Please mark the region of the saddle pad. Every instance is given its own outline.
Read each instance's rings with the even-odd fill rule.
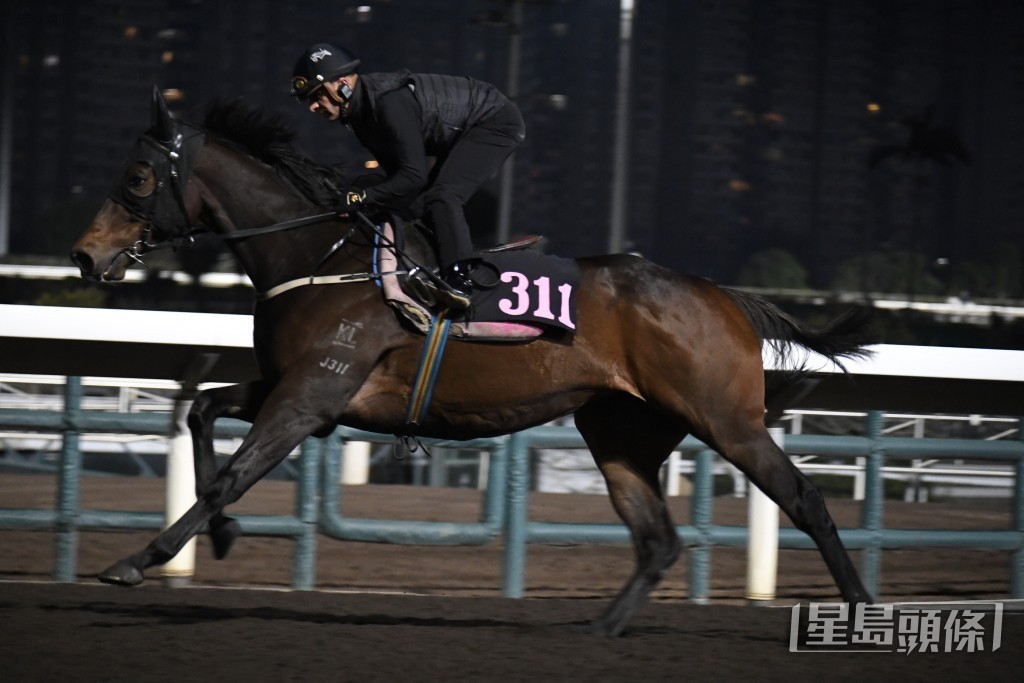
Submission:
[[[466,315],[467,320],[475,321],[532,323],[574,332],[576,328],[576,297],[580,276],[576,261],[529,250],[477,254],[486,264],[473,271],[473,279],[479,285],[486,285],[474,289],[471,308]]]
[[[424,334],[428,333],[432,318],[431,312],[420,303],[407,295],[402,289],[395,271],[398,267],[398,262],[393,249],[385,247],[380,249],[378,265],[384,297],[388,304]],[[452,323],[449,333],[452,338],[476,341],[503,342],[513,342],[539,337],[545,329],[536,325],[511,322],[479,322],[457,321]],[[386,222],[383,227],[387,243],[393,238],[392,226]]]

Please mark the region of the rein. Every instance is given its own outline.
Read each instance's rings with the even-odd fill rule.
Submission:
[[[330,211],[258,227],[242,229],[223,235],[204,230],[195,231],[190,223],[184,199],[184,192],[205,137],[202,131],[188,124],[177,126],[168,118],[162,126],[168,141],[160,140],[164,135],[146,134],[136,141],[140,159],[152,167],[157,183],[155,190],[149,195],[137,196],[117,182],[107,197],[124,207],[145,224],[142,238],[121,252],[145,267],[142,255],[152,251],[193,245],[199,240],[219,239],[228,242],[299,228],[341,218],[337,212]],[[378,273],[375,258],[370,272],[320,276],[316,274],[332,255],[342,248],[355,231],[358,225],[352,225],[351,229],[324,254],[309,276],[287,281],[259,294],[260,299],[266,300],[300,286],[326,284],[337,284],[377,280],[388,273]],[[383,245],[394,250],[396,254],[422,269],[420,265],[406,253],[361,211],[353,211],[358,222],[369,228],[375,243],[374,252]],[[155,231],[169,237],[150,241]],[[170,194],[160,191],[169,185]],[[403,274],[409,271],[394,271],[394,274]]]
[[[183,246],[189,246],[200,240],[208,240],[219,239],[225,241],[234,241],[256,236],[298,228],[322,222],[329,219],[338,219],[338,214],[334,212],[326,212],[259,227],[239,230],[231,234],[221,235],[207,231],[195,232],[157,242],[149,242],[141,240],[131,249],[135,249],[140,244],[144,247],[144,251],[138,252],[138,255],[168,248],[176,249]],[[149,230],[147,225],[147,235]]]

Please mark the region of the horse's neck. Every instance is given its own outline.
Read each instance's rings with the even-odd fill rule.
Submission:
[[[272,225],[324,212],[304,201],[282,185],[270,169],[248,158],[215,146],[210,155],[196,169],[195,176],[204,186],[204,221],[215,232],[226,238],[229,247],[259,292],[286,281],[312,275],[335,243],[347,233],[352,225],[339,220],[284,230],[237,240],[230,239],[231,234],[243,230]],[[365,259],[346,248],[330,257],[330,273],[350,272],[365,266]]]

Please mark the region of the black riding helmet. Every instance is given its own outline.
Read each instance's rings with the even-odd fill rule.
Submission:
[[[316,43],[305,50],[298,59],[293,70],[292,88],[289,94],[301,100],[307,100],[326,82],[347,74],[355,73],[360,63],[359,59],[346,49],[327,43]],[[341,92],[340,94],[347,102],[348,94]]]

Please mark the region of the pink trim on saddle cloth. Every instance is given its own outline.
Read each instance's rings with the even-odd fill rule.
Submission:
[[[417,327],[421,332],[426,333],[429,327],[432,316],[430,311],[420,303],[411,298],[402,290],[395,272],[398,267],[394,250],[388,246],[381,246],[379,260],[379,269],[384,296],[387,302]],[[457,338],[480,341],[515,341],[537,337],[543,333],[543,328],[535,325],[510,322],[453,322],[450,328],[450,336]],[[392,225],[384,222],[383,230],[387,242],[393,239]]]

